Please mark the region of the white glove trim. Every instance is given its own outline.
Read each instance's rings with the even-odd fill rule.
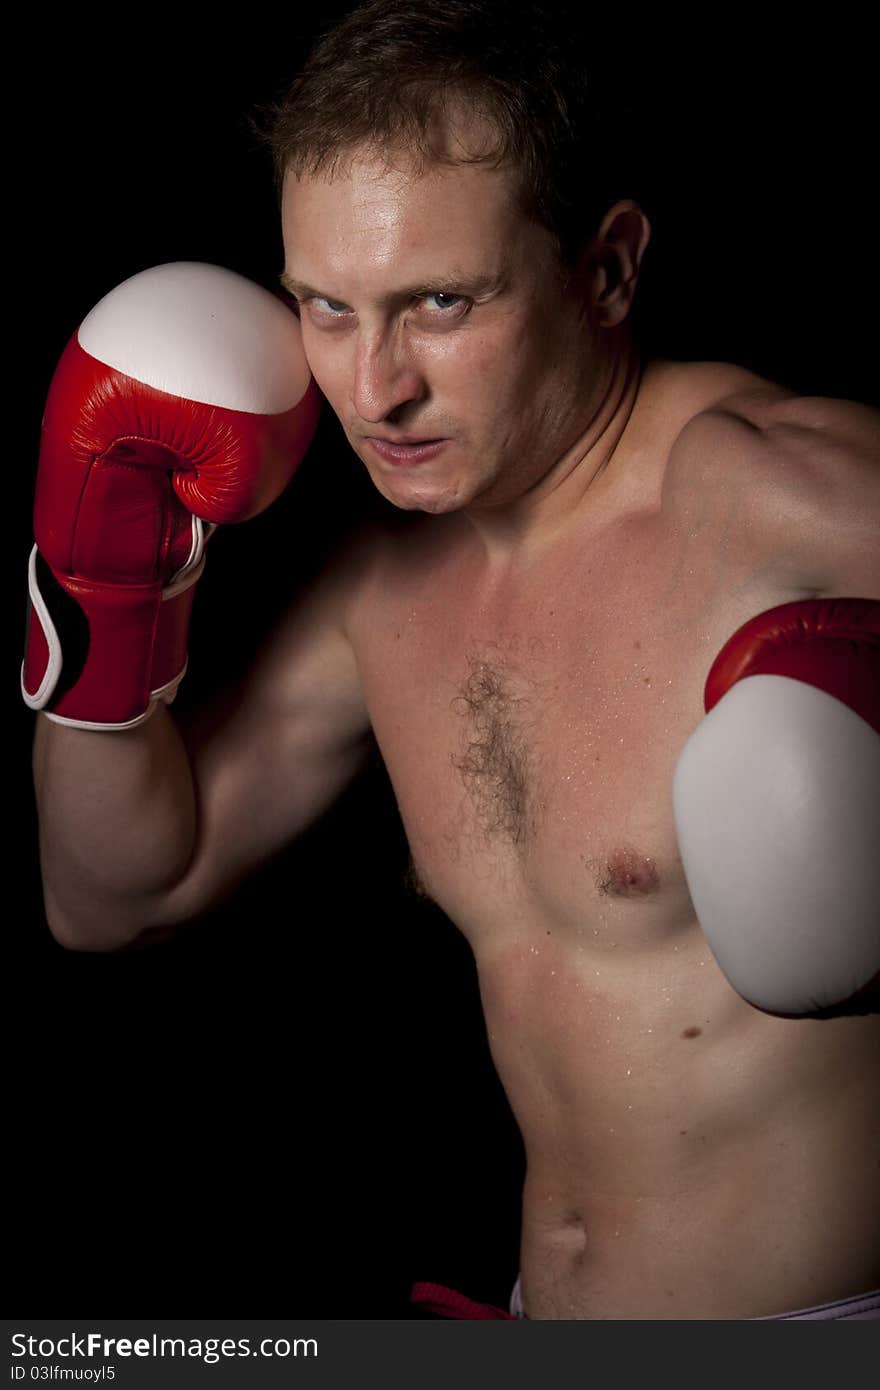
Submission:
[[[36,569],[37,547],[35,542],[30,553],[28,568],[28,584],[30,601],[38,618],[47,644],[48,654],[47,666],[40,685],[34,694],[30,694],[25,687],[25,661],[21,665],[21,690],[24,701],[29,708],[39,710],[48,702],[57,684],[63,665],[61,643],[39,588]]]
[[[44,710],[44,717],[56,723],[70,727],[79,729],[104,732],[123,731],[133,728],[145,722],[152,715],[157,703],[153,701],[144,713],[125,723],[113,724],[106,724],[80,720],[76,720],[60,716]]]

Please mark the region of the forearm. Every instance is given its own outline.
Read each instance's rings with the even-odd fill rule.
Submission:
[[[168,709],[160,703],[145,723],[130,730],[108,733],[63,726],[38,714],[33,753],[34,782],[40,832],[40,853],[46,915],[52,933],[64,946],[88,950],[118,950],[147,928],[164,925],[163,905],[174,885],[182,878],[193,855],[197,826],[196,801],[189,759],[179,731]]]

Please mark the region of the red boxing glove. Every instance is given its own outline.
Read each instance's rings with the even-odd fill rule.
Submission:
[[[695,911],[717,962],[739,994],[759,1009],[786,1017],[868,1011],[877,1007],[880,954],[880,601],[841,598],[792,602],[760,614],[741,627],[724,646],[710,670],[705,689],[706,716],[683,748],[674,773],[673,802],[680,852]]]
[[[269,506],[288,484],[314,436],[320,399],[304,358],[298,321],[277,296],[230,270],[202,263],[177,262],[154,267],[123,282],[100,301],[70,339],[53,377],[44,415],[34,511],[35,541],[29,564],[30,618],[21,681],[25,702],[58,722],[99,730],[129,729],[148,718],[159,698],[170,704],[184,673],[194,586],[204,567],[204,545],[217,525],[246,520]]]

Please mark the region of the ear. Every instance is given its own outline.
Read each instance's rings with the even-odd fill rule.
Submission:
[[[616,203],[605,215],[596,234],[584,252],[584,268],[587,278],[589,300],[598,323],[604,327],[613,327],[623,322],[631,309],[643,256],[651,235],[651,226],[644,212],[636,202],[628,200]]]

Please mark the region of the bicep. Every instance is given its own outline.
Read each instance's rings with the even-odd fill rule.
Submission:
[[[363,699],[356,658],[342,621],[340,587],[331,581],[277,622],[245,678],[189,718],[182,730],[193,773],[197,807],[197,837],[189,869],[164,902],[164,923],[187,921],[214,907],[250,875],[315,822],[368,763],[374,750],[369,716]]]

